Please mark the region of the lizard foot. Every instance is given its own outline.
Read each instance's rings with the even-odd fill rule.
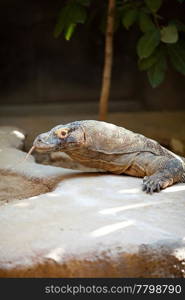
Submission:
[[[161,192],[159,191],[173,184],[173,179],[164,177],[160,174],[155,174],[150,176],[145,176],[143,180],[143,184],[142,189],[144,192],[145,190],[147,194],[148,193],[152,194],[154,192]]]

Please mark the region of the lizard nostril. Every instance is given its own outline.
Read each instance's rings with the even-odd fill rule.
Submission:
[[[42,142],[41,136],[38,136],[37,138],[37,142]]]

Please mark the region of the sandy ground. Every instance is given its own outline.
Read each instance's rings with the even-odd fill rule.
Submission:
[[[28,198],[34,196],[41,194],[46,193],[50,191],[50,187],[43,183],[42,180],[25,178],[27,177],[14,173],[1,170],[0,173],[0,205],[2,205],[11,202],[11,200],[22,199]]]

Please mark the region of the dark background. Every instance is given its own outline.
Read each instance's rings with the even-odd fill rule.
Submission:
[[[70,102],[83,102],[88,105],[91,101],[98,102],[100,92],[104,50],[104,35],[98,30],[99,24],[90,29],[83,25],[79,25],[78,29],[72,40],[68,42],[64,40],[63,35],[58,39],[53,38],[53,33],[58,13],[63,1],[55,0],[20,1],[8,0],[0,1],[0,38],[1,42],[0,51],[0,105],[33,104],[54,104]],[[137,59],[135,51],[135,44],[138,37],[138,33],[135,29],[127,31],[122,29],[115,35],[115,47],[113,73],[112,87],[111,92],[111,102],[118,103],[118,110],[122,109],[126,111],[149,110],[180,110],[185,108],[185,77],[171,70],[169,70],[164,83],[156,89],[152,89],[149,84],[145,72],[140,72],[137,68]],[[167,17],[177,12],[182,19],[185,14],[183,10],[184,5],[178,5],[177,1],[168,1],[164,12]]]

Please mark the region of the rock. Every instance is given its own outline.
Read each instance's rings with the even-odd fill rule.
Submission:
[[[1,149],[4,148],[9,147],[13,148],[22,149],[25,141],[26,136],[25,131],[19,128],[11,126],[0,126],[0,145]]]
[[[0,238],[1,242],[0,255],[0,276],[17,277],[85,277],[164,277],[184,277],[185,244],[185,214],[184,210],[185,200],[184,196],[185,184],[180,184],[173,186],[158,194],[150,195],[144,194],[141,190],[141,180],[136,178],[112,175],[86,175],[82,173],[62,181],[53,192],[48,193],[20,201],[14,201],[0,208],[1,229]]]
[[[89,173],[36,164],[31,156],[25,165],[17,164],[13,167],[16,174],[24,176],[30,180],[42,180],[48,184],[51,180],[50,192],[32,197],[19,200],[13,199],[5,205],[0,206],[1,232],[0,230],[0,277],[132,277],[185,277],[185,200],[184,196],[185,184],[178,184],[168,188],[162,192],[149,195],[141,191],[142,180],[137,178],[106,174]],[[26,156],[21,150],[8,148],[2,151],[3,157],[0,161],[0,169],[10,170],[15,160]]]

